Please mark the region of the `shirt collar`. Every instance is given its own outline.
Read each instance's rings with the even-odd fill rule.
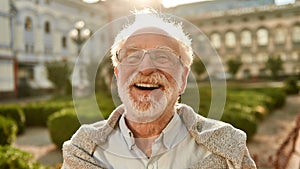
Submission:
[[[170,149],[172,148],[182,141],[188,133],[188,132],[185,126],[180,117],[177,113],[174,113],[174,116],[166,127],[162,132],[162,138],[164,146],[168,149]]]
[[[129,128],[127,126],[125,120],[125,116],[124,114],[126,113],[122,114],[121,119],[120,117],[119,123],[121,134],[122,134],[124,139],[125,139],[125,141],[127,144],[129,149],[131,150],[134,145],[135,145],[135,141],[133,135],[133,134]]]

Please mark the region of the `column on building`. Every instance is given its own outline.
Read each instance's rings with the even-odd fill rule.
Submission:
[[[37,18],[37,24],[35,26],[35,53],[36,57],[40,59],[45,59],[43,58],[44,54],[44,43],[43,39],[44,35],[43,28],[43,23],[41,18],[39,18],[41,17]]]
[[[2,12],[5,14],[1,15],[0,16],[1,30],[0,47],[0,51],[1,55],[11,55],[11,52],[9,51],[10,45],[10,21],[9,10],[8,12],[5,6],[4,9],[0,9],[0,12]],[[0,4],[1,5],[5,5],[2,0]]]
[[[0,1],[0,21],[1,25],[0,40],[0,96],[1,98],[2,93],[14,93],[15,91],[15,72],[13,55],[11,43],[12,39],[11,38],[11,30],[12,32],[10,21],[10,9],[9,2],[10,1],[6,0],[4,1]]]
[[[53,31],[52,35],[53,37],[53,55],[55,59],[55,60],[59,60],[61,59],[62,43],[62,35],[61,31],[57,28],[54,28]]]
[[[17,18],[15,25],[14,36],[15,34],[14,39],[14,50],[17,52],[19,60],[22,55],[18,55],[23,52],[25,48],[23,40],[24,34],[23,36],[24,32],[24,21],[20,19],[22,18]]]

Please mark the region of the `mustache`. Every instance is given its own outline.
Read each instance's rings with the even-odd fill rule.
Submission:
[[[158,72],[154,72],[149,75],[143,75],[142,73],[138,73],[135,75],[133,75],[130,81],[130,85],[133,85],[137,83],[144,83],[151,84],[155,84],[163,86],[166,86],[168,81],[167,79],[162,73]]]

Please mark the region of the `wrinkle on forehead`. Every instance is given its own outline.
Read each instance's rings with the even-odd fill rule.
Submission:
[[[177,51],[175,52],[179,54],[179,44],[177,40],[168,34],[165,30],[155,27],[147,27],[139,29],[129,36],[127,40],[125,41],[124,46],[129,47],[140,47],[146,45],[146,46],[150,44],[155,48],[165,47],[166,48],[172,49],[172,51]],[[152,39],[150,37],[155,38],[153,37],[157,38],[157,39],[151,42],[147,41],[148,38]]]
[[[163,35],[168,36],[171,38],[171,36],[165,31],[159,28],[155,27],[146,27],[144,28],[138,29],[138,30],[134,32],[131,36],[137,35],[140,34],[150,33]]]
[[[178,43],[177,39],[171,36],[169,33],[162,29],[155,27],[146,27],[144,28],[138,29],[138,30],[131,34],[128,38],[129,40],[132,36],[133,37],[141,35],[150,34],[162,36],[172,39],[173,42],[173,40],[177,42],[175,43]]]

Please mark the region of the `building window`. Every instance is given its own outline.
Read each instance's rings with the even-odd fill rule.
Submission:
[[[232,31],[230,31],[226,33],[225,36],[225,43],[227,47],[232,48],[236,46],[236,37],[234,32]]]
[[[50,23],[47,21],[46,21],[44,26],[45,32],[45,33],[49,34],[51,32]]]
[[[67,47],[67,39],[64,35],[61,40],[62,42],[62,47],[65,48]]]
[[[34,45],[31,43],[26,43],[25,46],[25,52],[26,54],[30,54],[34,53]]]
[[[245,63],[252,63],[253,61],[253,57],[249,54],[243,54],[242,57],[242,62]]]
[[[292,53],[292,55],[291,59],[295,61],[298,61],[299,59],[299,53],[295,51]]]
[[[244,47],[250,47],[252,43],[252,36],[250,31],[248,30],[243,30],[241,33],[241,45]]]
[[[26,17],[25,21],[25,25],[24,26],[26,31],[32,31],[32,21],[30,17]]]
[[[293,42],[298,43],[300,43],[300,24],[298,24],[294,26],[292,32],[292,36]]]
[[[284,27],[283,27],[280,25],[276,27],[275,32],[275,37],[274,41],[275,39],[275,44],[284,44],[286,40],[285,37],[286,37],[285,35],[285,31]]]
[[[288,59],[286,54],[284,53],[280,53],[279,55],[281,60],[283,61],[287,61],[287,59]]]
[[[268,30],[265,28],[260,28],[259,30],[258,28],[257,35],[257,44],[260,46],[267,46],[269,38]]]
[[[211,34],[211,39],[212,43],[215,47],[215,48],[219,49],[221,46],[221,39],[220,34],[216,33],[212,33],[214,34]]]
[[[50,46],[45,46],[44,50],[44,54],[47,55],[51,55],[52,53],[52,47]]]
[[[261,63],[263,63],[267,62],[268,58],[268,55],[265,53],[259,53],[257,56],[257,61]]]

